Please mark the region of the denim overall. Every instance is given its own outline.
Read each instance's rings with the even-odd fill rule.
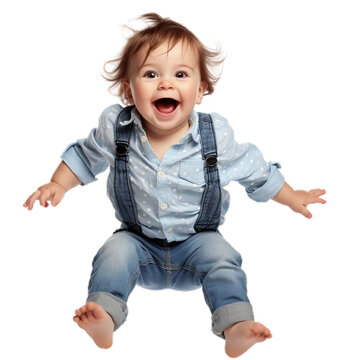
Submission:
[[[185,241],[168,243],[165,239],[151,239],[143,234],[138,219],[128,171],[128,152],[129,142],[134,123],[132,122],[126,125],[120,125],[130,119],[133,107],[129,106],[121,110],[117,119],[115,136],[116,154],[114,177],[115,194],[117,202],[116,209],[121,215],[125,228],[115,231],[94,258],[92,275],[89,284],[89,295],[87,301],[94,301],[100,305],[111,315],[115,325],[115,330],[127,319],[127,300],[136,284],[149,289],[162,289],[191,290],[202,286],[204,296],[212,314],[212,330],[217,336],[224,337],[223,332],[226,328],[240,321],[253,320],[253,312],[247,296],[246,285],[246,276],[241,267],[242,260],[240,255],[221,235],[217,230],[219,225],[221,213],[221,192],[217,161],[216,140],[211,115],[199,113],[199,129],[206,182],[199,214],[194,227],[196,233]]]

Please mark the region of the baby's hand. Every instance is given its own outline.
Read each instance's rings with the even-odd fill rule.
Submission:
[[[326,204],[326,200],[319,198],[327,192],[325,190],[317,189],[312,189],[314,190],[306,191],[302,190],[294,191],[291,201],[289,205],[292,210],[301,214],[310,219],[313,216],[307,208],[307,205],[317,203]]]
[[[46,207],[45,208],[49,206],[48,201],[51,201],[52,206],[58,205],[64,196],[66,190],[60,185],[54,182],[49,183],[44,185],[40,187],[31,195],[29,197],[25,202],[23,206],[29,210],[32,210],[34,204],[37,199],[42,207]]]

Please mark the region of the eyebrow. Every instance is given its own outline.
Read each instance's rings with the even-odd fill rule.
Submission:
[[[191,66],[184,64],[179,64],[178,67],[180,68],[185,67],[193,71],[194,70]]]
[[[177,67],[175,68],[185,68],[183,67],[190,69],[192,71],[194,71],[193,67],[190,66],[185,64],[179,64],[175,66]],[[157,63],[145,63],[139,68],[141,69],[145,67],[156,67],[157,65]]]

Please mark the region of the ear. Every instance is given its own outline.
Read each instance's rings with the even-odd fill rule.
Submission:
[[[201,104],[202,100],[203,97],[205,93],[208,86],[207,85],[205,82],[201,82],[201,84],[200,84],[196,100],[196,104]]]
[[[126,81],[123,81],[121,86],[122,88],[122,92],[129,105],[134,105],[134,100],[133,98],[131,89],[130,84],[128,80],[124,80]]]

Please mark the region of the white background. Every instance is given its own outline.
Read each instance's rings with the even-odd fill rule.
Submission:
[[[121,24],[137,25],[135,18],[144,13],[154,11],[187,25],[208,47],[221,45],[226,56],[222,77],[213,95],[206,97],[198,110],[209,112],[216,111],[229,119],[239,142],[253,142],[260,148],[267,160],[280,161],[287,181],[296,189],[326,188],[328,205],[312,205],[313,219],[309,220],[274,202],[259,204],[250,200],[238,184],[231,184],[232,206],[221,230],[230,243],[241,252],[248,278],[249,294],[257,318],[272,330],[274,338],[254,347],[242,358],[247,359],[359,359],[359,252],[356,246],[359,241],[359,130],[355,127],[360,118],[360,21],[358,1],[178,1],[36,1],[2,1],[0,10],[1,56],[0,76],[1,98],[1,220],[0,303],[1,335],[0,358],[5,359],[35,358],[64,359],[226,359],[222,341],[211,333],[210,313],[203,299],[201,290],[185,293],[170,291],[150,292],[137,287],[129,299],[129,321],[114,335],[114,346],[109,350],[100,350],[72,320],[73,311],[85,302],[92,259],[98,249],[117,226],[105,188],[106,174],[101,175],[97,183],[71,191],[57,208],[35,208],[31,213],[21,207],[27,196],[50,178],[59,161],[59,156],[67,144],[88,134],[104,108],[119,101],[107,91],[108,83],[101,78],[103,64],[118,54],[128,33]]]

